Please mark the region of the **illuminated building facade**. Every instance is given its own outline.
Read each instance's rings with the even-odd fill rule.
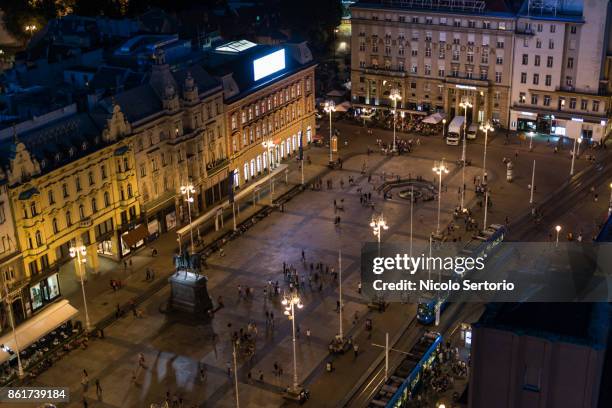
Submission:
[[[131,129],[130,138],[134,151],[140,199],[148,229],[142,232],[152,238],[159,234],[166,232],[187,221],[187,208],[180,191],[181,186],[191,184],[196,190],[192,210],[196,215],[202,210],[218,201],[227,194],[228,161],[223,122],[223,97],[221,85],[198,64],[172,71],[166,62],[163,50],[158,48],[148,83],[115,96],[115,101],[125,113]]]
[[[13,138],[0,144],[2,163],[16,231],[17,244],[21,251],[23,274],[14,280],[27,280],[24,297],[28,300],[22,306],[23,316],[28,316],[61,296],[58,274],[61,266],[71,261],[69,248],[77,244],[87,246],[87,269],[95,273],[99,267],[98,255],[105,244],[115,259],[119,259],[122,237],[129,234],[140,222],[140,206],[138,202],[138,189],[132,152],[125,137],[129,132],[129,126],[118,106],[114,105],[112,113],[107,115],[79,113],[67,116],[59,120],[24,129]]]
[[[469,120],[476,122],[490,119],[504,126],[508,127],[508,119],[515,22],[514,13],[501,2],[489,2],[470,0],[455,2],[429,2],[366,0],[353,4],[351,14],[352,23],[351,60],[352,101],[354,105],[368,108],[393,105],[390,96],[392,88],[399,89],[402,99],[398,103],[398,111],[416,114],[427,114],[433,111],[441,111],[452,117],[465,114],[459,104],[464,100],[469,100],[474,106],[467,111]]]
[[[315,126],[314,77],[315,64],[310,51],[305,43],[293,44],[285,44],[281,46],[262,46],[243,40],[220,45],[210,52],[204,66],[222,82],[224,94],[225,133],[227,138],[229,156],[231,161],[230,169],[234,174],[234,186],[239,188],[247,184],[266,172],[271,158],[273,168],[280,161],[297,155],[301,138],[304,147],[313,140]],[[261,144],[265,141],[272,141],[274,145],[269,155]]]
[[[600,141],[606,136],[610,128],[608,121],[610,106],[609,76],[605,72],[605,52],[609,46],[606,30],[606,22],[610,20],[610,2],[561,2],[544,0],[540,1],[525,2],[517,20],[517,24],[512,85],[511,114],[510,129],[525,132],[534,132],[577,139]]]

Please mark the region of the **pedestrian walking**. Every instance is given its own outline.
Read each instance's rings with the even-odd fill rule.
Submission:
[[[96,389],[96,393],[98,397],[101,397],[102,395],[102,388],[100,382],[101,381],[97,378],[95,381]]]
[[[138,364],[140,368],[146,369],[145,360],[144,354],[143,353],[139,353],[138,360]]]
[[[205,364],[201,364],[199,370],[200,379],[203,383],[206,379],[207,373],[206,366]]]
[[[306,335],[308,344],[310,344],[310,339],[311,333],[310,329],[307,329],[306,331]]]
[[[81,382],[82,386],[84,392],[86,392],[88,388],[89,382],[88,374],[86,370],[84,368],[83,370]]]
[[[83,397],[82,404],[83,402],[83,407],[86,408],[88,408],[88,403],[85,397]]]
[[[232,371],[231,367],[231,363],[228,361],[226,364],[227,374],[230,379],[231,377]]]
[[[354,343],[353,346],[354,353],[354,357],[357,358],[358,356],[359,351],[359,347],[357,343]]]

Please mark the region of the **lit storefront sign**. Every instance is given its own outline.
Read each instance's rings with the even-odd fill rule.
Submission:
[[[581,118],[571,118],[572,121],[577,122],[582,122],[585,121]]]
[[[477,87],[474,86],[464,85],[457,84],[456,87],[457,89],[472,90],[477,90]]]
[[[32,308],[34,311],[53,301],[60,296],[60,293],[58,277],[58,272],[29,287],[30,289],[30,297]]]

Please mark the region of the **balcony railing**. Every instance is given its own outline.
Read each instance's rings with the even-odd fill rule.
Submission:
[[[84,218],[79,221],[79,227],[89,227],[93,225],[93,221],[91,217],[86,217],[88,218]]]

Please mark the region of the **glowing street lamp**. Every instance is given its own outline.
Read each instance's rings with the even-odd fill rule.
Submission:
[[[397,110],[397,101],[402,99],[401,98],[400,90],[396,88],[392,88],[390,92],[390,98],[393,102],[394,104],[393,117],[393,142],[392,151],[395,152],[396,150],[396,124],[397,114],[396,116]]]
[[[270,139],[263,142],[262,141],[262,145],[266,151],[267,151],[269,160],[268,161],[268,173],[270,180],[270,205],[273,205],[273,177],[271,176],[272,166],[272,153],[275,145],[273,141]]]
[[[196,193],[193,185],[189,184],[190,185],[181,186],[180,188],[181,194],[186,196],[187,205],[188,209],[188,213],[190,228],[191,250],[192,255],[194,253],[194,249],[193,230],[191,212],[191,205],[194,201],[192,194]]]
[[[461,210],[464,211],[465,183],[465,177],[466,155],[466,144],[467,122],[467,112],[468,108],[472,108],[474,106],[468,101],[470,100],[465,100],[460,103],[460,107],[464,109],[465,114],[464,117],[464,127],[463,138],[462,157],[461,159],[462,163],[462,176],[461,199]]]
[[[324,109],[324,111],[328,113],[329,115],[329,140],[330,150],[329,163],[333,162],[332,143],[332,112],[334,112],[336,108],[335,107],[335,102],[332,100],[328,100],[330,101],[325,102]]]
[[[558,225],[555,227],[556,235],[556,242],[555,247],[558,247],[559,241],[559,234],[562,228],[560,225]]]
[[[486,172],[486,157],[487,153],[488,133],[489,131],[493,131],[494,129],[490,122],[488,120],[487,122],[480,126],[480,130],[484,132],[485,132],[484,154],[483,161],[483,182],[487,173]]]
[[[284,314],[291,320],[292,324],[292,331],[293,353],[293,390],[297,392],[299,388],[298,379],[297,368],[296,345],[295,313],[295,306],[299,309],[304,308],[298,295],[294,293],[289,294],[291,295],[286,295],[283,299],[281,303],[285,307]]]
[[[447,137],[446,136],[446,122],[447,122],[445,118],[443,120],[442,118],[443,128],[443,138]]]
[[[448,174],[449,170],[446,166],[443,159],[438,163],[436,163],[432,170],[438,175],[439,186],[438,191],[438,204],[437,221],[437,225],[436,234],[440,236],[440,216],[441,208],[442,186],[442,174]]]
[[[85,289],[84,286],[84,272],[82,268],[86,261],[86,256],[87,254],[86,247],[82,245],[78,246],[71,246],[69,249],[70,256],[76,260],[76,266],[78,275],[79,274],[82,291],[84,306],[86,322],[86,327],[87,331],[91,331],[91,325],[89,316]]]
[[[31,25],[26,25],[24,28],[24,30],[32,36],[34,31],[38,30],[37,29],[37,26],[33,24]]]
[[[580,146],[583,141],[583,138],[581,137],[579,137],[577,141],[578,143],[577,152],[577,156],[580,156]]]
[[[373,234],[377,237],[378,243],[378,251],[380,254],[380,247],[382,231],[387,229],[389,228],[384,218],[383,213],[378,216],[373,218],[370,224],[370,225],[373,229]]]

